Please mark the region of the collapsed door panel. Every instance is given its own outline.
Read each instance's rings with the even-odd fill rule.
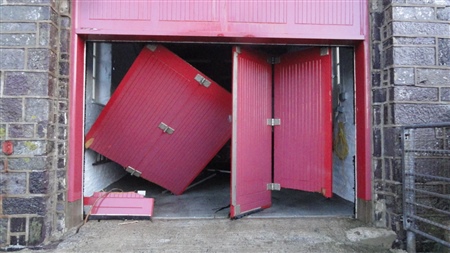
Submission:
[[[256,209],[268,207],[271,205],[271,193],[267,189],[267,184],[271,182],[271,127],[267,125],[267,119],[271,118],[272,110],[272,71],[271,66],[264,55],[253,52],[237,47],[233,48],[233,123],[232,146],[232,193],[231,218]]]
[[[177,194],[181,194],[231,136],[231,124],[228,119],[231,114],[231,95],[224,89],[177,56],[162,46],[151,45],[144,48],[128,72],[93,126],[86,136],[86,148],[90,148],[125,167],[131,167],[140,172],[142,177],[163,187]]]
[[[291,53],[281,57],[280,63],[275,65],[274,104],[274,110],[275,118],[281,118],[281,125],[274,128],[274,181],[281,184],[281,187],[316,192],[321,192],[328,197],[333,196],[331,187],[332,181],[332,144],[331,81],[331,57],[328,48],[315,48],[307,50]]]

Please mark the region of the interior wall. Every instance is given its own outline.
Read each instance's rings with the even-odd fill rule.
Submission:
[[[88,43],[86,55],[86,68],[85,121],[85,133],[87,133],[97,118],[110,97],[112,68],[112,48],[111,43],[96,43],[95,50],[95,58],[94,55],[94,43]],[[84,171],[84,187],[83,192],[84,196],[91,196],[95,191],[99,191],[103,189],[107,186],[123,177],[126,173],[121,166],[113,162],[106,163],[93,166],[97,158],[97,153],[91,150],[85,150]],[[96,63],[94,68],[94,62]]]
[[[333,192],[346,200],[353,202],[355,201],[355,167],[356,145],[355,125],[354,96],[354,55],[353,48],[345,47],[340,47],[337,55],[337,48],[335,52],[334,78],[333,87],[333,108],[334,112],[333,125],[333,143],[336,144],[338,133],[338,122],[344,122],[345,139],[348,147],[348,154],[342,161],[336,154],[336,146],[334,145],[333,160]],[[338,70],[339,72],[339,79],[340,85],[338,82]],[[339,64],[337,64],[337,56],[339,59]],[[339,141],[342,143],[342,139]]]

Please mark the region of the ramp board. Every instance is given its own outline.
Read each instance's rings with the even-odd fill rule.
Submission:
[[[180,58],[162,46],[158,45],[149,45],[143,49],[131,67],[92,127],[85,137],[85,146],[124,166],[136,170],[135,174],[140,176],[169,190],[175,194],[181,194],[216,154],[220,149],[231,137],[231,121],[232,101],[230,93]]]
[[[271,167],[272,127],[267,125],[267,119],[271,118],[272,112],[272,67],[267,61],[268,58],[263,54],[247,50],[236,46],[233,50],[233,122],[232,145],[232,175],[231,190],[232,200],[230,217],[234,217],[263,208],[271,207],[271,192],[267,190],[267,184],[271,182]]]
[[[281,118],[281,125],[274,127],[274,181],[280,184],[282,188],[287,188],[315,192],[320,192],[327,197],[332,197],[332,123],[331,86],[332,82],[331,63],[331,51],[327,48],[313,48],[306,50],[287,54],[281,57],[280,63],[275,65],[274,102],[274,110],[275,118]]]

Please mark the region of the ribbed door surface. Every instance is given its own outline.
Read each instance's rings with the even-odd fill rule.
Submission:
[[[328,48],[314,48],[281,56],[280,63],[275,65],[274,102],[275,118],[281,118],[281,125],[274,128],[274,181],[281,184],[281,188],[288,188],[314,192],[320,192],[327,197],[332,197],[332,124],[331,101],[331,56]]]
[[[271,118],[272,110],[272,72],[271,65],[267,63],[267,57],[238,47],[233,49],[233,123],[232,146],[232,182],[231,192],[232,196],[231,211],[231,217],[235,217],[257,209],[269,207],[271,204],[271,193],[267,189],[267,184],[271,182],[271,126],[267,126],[267,119]]]
[[[229,119],[232,107],[231,102],[231,94],[177,56],[162,46],[151,46],[144,48],[124,78],[106,106],[86,136],[86,148],[92,149],[125,167],[129,166],[141,172],[142,177],[163,187],[176,194],[181,194],[227,141],[231,136],[231,123]],[[204,84],[210,82],[210,86],[206,87],[194,79],[200,75],[205,79]],[[164,130],[160,128],[161,122],[174,130],[173,134],[169,128]]]

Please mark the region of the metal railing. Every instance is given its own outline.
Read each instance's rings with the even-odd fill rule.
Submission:
[[[450,134],[450,122],[439,124],[429,124],[406,126],[402,127],[403,203],[403,224],[407,234],[407,252],[416,252],[416,235],[420,236],[420,240],[430,240],[450,248]]]

